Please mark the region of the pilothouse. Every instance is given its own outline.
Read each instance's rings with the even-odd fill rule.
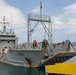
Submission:
[[[3,22],[0,22],[0,23],[3,27],[3,29],[4,30],[0,31],[0,50],[1,50],[6,47],[9,48],[7,47],[16,48],[16,46],[18,43],[18,39],[15,34],[14,31],[13,32],[11,28],[10,31],[7,31],[7,27],[6,29],[7,25],[9,25],[9,22],[6,22],[6,19],[4,15]]]

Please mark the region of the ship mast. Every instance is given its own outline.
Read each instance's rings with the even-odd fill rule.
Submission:
[[[12,28],[12,13],[11,15],[11,19],[10,30],[9,28],[11,34],[12,32],[12,30],[14,34],[14,32]]]
[[[40,16],[42,20],[42,2],[40,2]]]
[[[27,27],[27,37],[28,47],[30,47],[30,46],[32,35],[39,23],[40,22],[44,30],[48,37],[48,41],[50,45],[51,42],[52,34],[52,31],[50,31],[51,28],[49,27],[53,27],[51,25],[51,16],[43,15],[42,14],[42,2],[40,2],[40,14],[28,14],[28,18]],[[30,22],[35,22],[36,24],[32,26],[31,24],[33,24]],[[47,23],[47,24],[46,25],[46,23]]]
[[[3,22],[0,22],[2,24],[3,28],[3,33],[6,32],[6,26],[9,25],[9,22],[6,22],[5,19],[6,19],[4,15]]]

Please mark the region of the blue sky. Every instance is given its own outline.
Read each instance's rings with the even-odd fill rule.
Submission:
[[[62,41],[65,41],[66,39],[69,39],[72,42],[76,41],[76,0],[41,0],[42,1],[43,9],[42,10],[43,10],[43,15],[50,15],[52,17],[52,26],[53,26],[53,42],[62,42]],[[6,20],[10,22],[11,20],[10,19],[11,19],[11,14],[12,14],[12,26],[18,38],[19,37],[19,43],[26,42],[27,41],[27,28],[26,27],[27,27],[27,15],[28,13],[35,13],[35,14],[38,14],[39,13],[39,4],[40,4],[40,0],[0,0],[0,8],[1,10],[0,10],[0,22],[2,19],[3,16],[5,15],[7,19]],[[41,37],[42,34],[45,34],[43,33],[42,29],[40,29],[39,31],[37,30],[36,33],[34,33],[35,35],[34,36],[36,40],[38,40],[38,41],[42,41],[43,38],[43,36]],[[41,37],[41,40],[40,39],[39,37]],[[39,34],[40,36],[37,35]],[[8,27],[9,28],[9,27]]]
[[[56,15],[62,12],[64,7],[75,3],[76,1],[76,0],[47,0],[49,1],[45,0],[41,0],[43,4],[43,14],[44,12],[49,13],[51,14],[49,15],[54,15],[52,14]],[[20,9],[21,10],[23,14],[27,14],[33,9],[38,6],[39,6],[40,0],[31,0],[33,1],[29,0],[6,0],[4,1],[8,3],[6,4],[8,4],[15,7]],[[47,9],[47,12],[46,11]],[[48,12],[48,11],[49,11],[50,12]]]

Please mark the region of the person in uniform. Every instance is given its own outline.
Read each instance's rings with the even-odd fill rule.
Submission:
[[[48,42],[45,38],[42,42],[42,48],[45,49],[47,48]]]
[[[37,41],[35,39],[33,42],[33,48],[36,48],[37,46]]]

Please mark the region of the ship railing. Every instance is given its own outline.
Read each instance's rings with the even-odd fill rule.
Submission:
[[[55,50],[59,49],[63,49],[63,45],[61,43],[60,45],[56,44],[57,45],[53,45],[53,49],[57,49]]]
[[[38,14],[34,14],[30,13],[32,14],[28,14],[28,19],[36,21],[35,20],[39,21],[37,20],[41,21],[40,20],[48,22],[52,21],[51,20],[51,16],[46,15],[42,15],[42,16]]]
[[[38,43],[36,47],[33,47],[32,43],[31,43],[29,48],[27,46],[27,44],[22,44],[16,45],[16,47],[14,48],[19,49],[32,49],[37,50],[37,49],[40,50],[42,49],[42,43]]]
[[[26,45],[24,44],[19,44],[14,47],[17,49],[27,49]]]

